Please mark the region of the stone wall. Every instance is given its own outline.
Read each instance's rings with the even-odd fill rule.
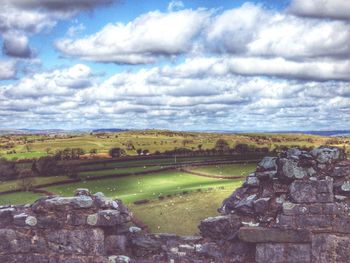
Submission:
[[[191,262],[195,263],[216,262],[293,262],[297,263],[310,262],[349,262],[350,228],[350,162],[346,160],[341,149],[329,147],[322,147],[309,152],[292,149],[277,157],[266,157],[259,164],[256,171],[248,176],[244,184],[225,200],[219,210],[222,215],[205,219],[199,224],[200,236],[190,236],[182,237],[171,234],[148,235],[131,223],[132,215],[120,201],[107,198],[101,193],[92,194],[86,189],[78,189],[74,197],[45,197],[38,200],[33,205],[0,207],[0,262],[56,263],[65,262],[69,263],[158,262]]]

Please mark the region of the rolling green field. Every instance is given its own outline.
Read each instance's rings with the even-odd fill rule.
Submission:
[[[0,195],[0,205],[7,205],[12,204],[10,205],[24,204],[28,204],[32,203],[40,197],[41,197],[41,194],[38,194],[30,192],[18,192],[16,193],[15,193]]]
[[[0,136],[0,157],[8,159],[14,159],[35,158],[47,155],[54,154],[56,150],[62,150],[65,148],[83,148],[88,154],[91,149],[97,149],[97,154],[105,157],[111,147],[119,147],[124,149],[128,155],[137,155],[136,150],[138,149],[147,150],[151,153],[158,151],[162,152],[179,148],[186,148],[192,150],[205,149],[212,149],[218,139],[225,139],[231,148],[242,142],[250,146],[261,147],[266,147],[271,150],[278,146],[317,146],[327,144],[338,146],[345,146],[349,151],[350,147],[349,138],[337,138],[300,134],[274,134],[264,133],[231,134],[183,132],[152,130],[147,130],[143,131],[132,131],[102,134],[56,135],[14,135]]]
[[[231,186],[235,184],[235,180],[219,179],[198,176],[176,171],[167,171],[152,174],[105,179],[90,181],[80,182],[62,185],[47,187],[45,190],[64,196],[71,196],[76,188],[88,188],[92,193],[102,192],[107,196],[120,199],[126,204],[143,199],[155,199],[161,196],[180,193],[187,191],[195,191],[198,189],[205,189],[223,186]]]
[[[70,179],[66,176],[53,176],[49,177],[32,177],[32,183],[34,186],[52,183],[64,181]],[[19,179],[15,180],[8,181],[2,182],[0,182],[0,192],[3,192],[11,190],[15,190],[20,188],[19,185],[21,180]],[[1,195],[0,198],[1,200]]]
[[[193,235],[199,232],[197,227],[200,221],[210,216],[218,215],[217,209],[221,206],[222,201],[230,195],[235,189],[241,185],[241,181],[236,181],[236,182],[223,189],[214,189],[210,191],[202,192],[193,192],[186,195],[179,195],[173,196],[164,200],[156,200],[147,204],[139,205],[129,204],[129,207],[136,217],[142,220],[149,228],[152,233],[175,233],[181,235]]]
[[[130,174],[142,172],[149,172],[157,170],[164,168],[163,166],[151,166],[147,167],[140,167],[122,168],[118,168],[102,170],[92,171],[80,172],[79,175],[81,178],[88,177],[94,177],[110,175]]]
[[[211,165],[186,168],[191,171],[200,173],[213,176],[219,176],[226,177],[224,176],[233,177],[246,176],[250,173],[255,171],[257,164],[255,163],[244,163],[240,164],[229,164]]]
[[[95,170],[113,168],[123,168],[127,167],[127,169],[134,167],[155,166],[162,166],[180,164],[190,163],[194,162],[209,161],[231,160],[234,158],[231,156],[199,156],[197,157],[187,157],[167,158],[157,158],[138,160],[130,160],[126,161],[124,160],[120,160],[113,162],[100,162],[102,163],[97,162],[90,164],[85,164],[82,161],[82,165],[78,169],[82,171]]]

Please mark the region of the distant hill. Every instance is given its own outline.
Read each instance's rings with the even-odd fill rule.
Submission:
[[[91,131],[94,133],[106,133],[121,132],[129,131],[128,129],[124,129],[112,128],[107,128],[103,129],[95,129]]]

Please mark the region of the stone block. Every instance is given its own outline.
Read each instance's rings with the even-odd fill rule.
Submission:
[[[52,231],[48,232],[47,239],[48,243],[48,247],[52,252],[65,254],[88,255],[103,255],[104,251],[104,234],[103,230],[99,229],[83,229],[81,230],[64,230]]]
[[[111,236],[107,236],[105,240],[105,247],[107,254],[111,255],[120,254],[126,252],[128,241],[127,237],[124,235],[109,235]]]
[[[286,244],[280,243],[265,243],[261,244],[257,244],[256,249],[256,255],[255,259],[256,263],[311,263],[311,249],[309,244],[292,244],[284,243]]]
[[[279,216],[278,214],[276,221],[277,225],[282,226],[294,228],[298,227],[297,226],[296,217],[291,215],[286,215],[280,214]]]
[[[297,217],[296,216],[297,226],[300,228],[306,229],[304,228],[311,229],[323,229],[325,228],[330,229],[332,226],[332,221],[333,219],[331,215],[301,215]]]
[[[350,243],[350,236],[339,236],[332,234],[319,234],[312,237],[312,262],[322,263],[337,262],[349,262],[350,256],[350,249],[349,251]]]
[[[348,216],[342,217],[341,216],[333,219],[332,224],[332,228],[334,232],[341,233],[345,233],[350,234],[350,219]]]
[[[201,222],[199,226],[200,231],[203,237],[208,237],[214,239],[222,239],[226,240],[232,238],[236,233],[241,225],[240,218],[231,215],[228,215],[224,216],[210,217],[203,220]]]
[[[310,232],[306,230],[292,230],[275,228],[253,227],[241,227],[239,231],[239,236],[240,240],[247,242],[254,243],[260,243],[271,242],[280,243],[284,242],[291,243],[305,243],[310,242]]]
[[[295,180],[290,186],[290,194],[294,202],[299,203],[326,203],[334,201],[333,188],[333,180],[318,180],[314,181],[310,180],[309,181]]]

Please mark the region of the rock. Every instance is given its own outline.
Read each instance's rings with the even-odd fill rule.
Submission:
[[[293,200],[298,203],[309,203],[318,202],[322,203],[333,202],[334,198],[333,191],[333,180],[327,180],[309,181],[295,180],[290,186],[290,194]]]
[[[287,158],[296,159],[298,160],[300,155],[302,154],[302,151],[297,148],[291,148],[287,150]]]
[[[235,209],[243,213],[250,214],[254,213],[253,205],[255,200],[257,197],[257,195],[255,194],[253,195],[251,195],[245,198],[240,201],[239,201],[237,205],[235,205]]]
[[[157,253],[161,250],[161,246],[162,244],[158,241],[148,236],[136,236],[131,240],[132,244],[133,253],[137,256],[140,257],[152,254],[156,254]]]
[[[311,263],[311,249],[309,244],[291,244],[285,243],[287,244],[275,243],[263,243],[261,244],[257,244],[256,250],[256,254],[255,263],[281,263],[283,262],[288,263]]]
[[[117,256],[110,256],[108,259],[108,263],[130,263],[131,261],[132,260],[128,257],[123,255],[119,255]]]
[[[48,247],[52,252],[59,253],[80,255],[84,254],[103,255],[104,251],[104,233],[102,229],[85,229],[81,230],[64,230],[52,231],[47,237],[48,243]]]
[[[83,188],[79,188],[75,190],[75,194],[73,195],[78,196],[89,196],[91,195],[89,189]]]
[[[271,171],[259,171],[255,172],[255,173],[257,177],[258,178],[263,180],[266,179],[271,179],[276,177],[277,173],[277,171],[273,170]]]
[[[25,221],[26,224],[30,226],[36,226],[37,224],[37,220],[36,218],[32,216],[28,216]]]
[[[271,198],[261,198],[254,201],[253,200],[254,211],[259,214],[263,214],[267,211],[269,206],[269,202]]]
[[[210,238],[216,240],[228,240],[234,238],[238,230],[241,225],[240,220],[237,216],[229,215],[224,216],[210,217],[209,218],[202,220],[199,226],[200,231],[202,236]]]
[[[120,214],[121,213],[117,210],[99,210],[98,213],[90,215],[87,218],[87,224],[91,225],[92,226],[113,226],[118,224],[125,223],[130,219]]]
[[[93,203],[93,201],[91,197],[83,195],[79,196],[73,197],[58,197],[50,198],[45,200],[45,204],[51,206],[57,206],[74,205],[75,207],[82,208],[88,208],[92,207]]]
[[[134,226],[130,226],[132,227],[129,227],[129,232],[132,233],[137,233],[141,231],[142,231],[142,229],[138,227]]]
[[[283,243],[303,243],[310,242],[311,238],[310,232],[306,230],[292,230],[275,228],[253,227],[241,227],[238,235],[240,240],[251,243],[264,243],[268,242]]]
[[[209,243],[205,243],[202,245],[196,245],[196,252],[201,255],[206,257],[206,258],[210,257],[211,258],[219,259],[223,257],[222,251],[220,249],[215,243],[211,242]]]
[[[91,214],[93,215],[89,215],[87,218],[87,224],[93,226],[95,226],[97,223],[98,219],[98,215],[96,214]]]
[[[350,191],[350,182],[348,181],[344,182],[341,186],[341,190],[346,193],[349,193]]]
[[[346,200],[348,198],[345,196],[339,195],[335,195],[335,200],[339,202]]]
[[[330,176],[335,177],[345,177],[350,175],[350,165],[346,166],[335,166],[330,174]]]
[[[118,204],[113,206],[113,200],[104,196],[103,193],[99,192],[95,194],[94,194],[96,206],[100,208],[107,209],[113,208],[116,209],[118,208]],[[117,204],[116,201],[115,203]],[[116,206],[117,208],[115,208]]]
[[[264,157],[261,162],[259,162],[257,170],[259,171],[276,170],[277,170],[277,164],[276,162],[277,158],[275,157]]]
[[[259,181],[259,180],[255,174],[256,173],[253,173],[249,175],[246,179],[245,184],[250,187],[258,187],[260,182]]]
[[[108,254],[117,254],[126,252],[128,241],[127,237],[124,235],[109,235],[111,236],[107,236],[105,240],[105,248]]]
[[[280,160],[279,158],[279,176],[283,179],[290,179],[292,180],[297,179],[301,179],[307,176],[308,174],[306,170],[302,167],[298,166],[298,163],[295,161],[288,159],[281,158]]]
[[[330,164],[335,161],[339,161],[343,159],[344,159],[344,153],[340,148],[334,147],[318,147],[320,148],[316,148],[311,151],[311,154],[316,160],[319,164]]]
[[[270,179],[274,178],[277,174],[277,162],[276,164],[277,158],[275,157],[264,157],[260,163],[258,164],[257,169],[255,173],[257,178],[262,179]]]
[[[227,198],[223,201],[221,208],[217,209],[219,210],[219,212],[228,214],[233,210],[234,210],[236,206],[244,197],[248,189],[247,187],[241,187],[239,188],[238,188]]]
[[[312,241],[312,262],[326,263],[331,262],[349,262],[350,255],[350,251],[348,248],[350,245],[350,238],[347,236],[339,236],[332,234],[319,234],[313,236]]]

